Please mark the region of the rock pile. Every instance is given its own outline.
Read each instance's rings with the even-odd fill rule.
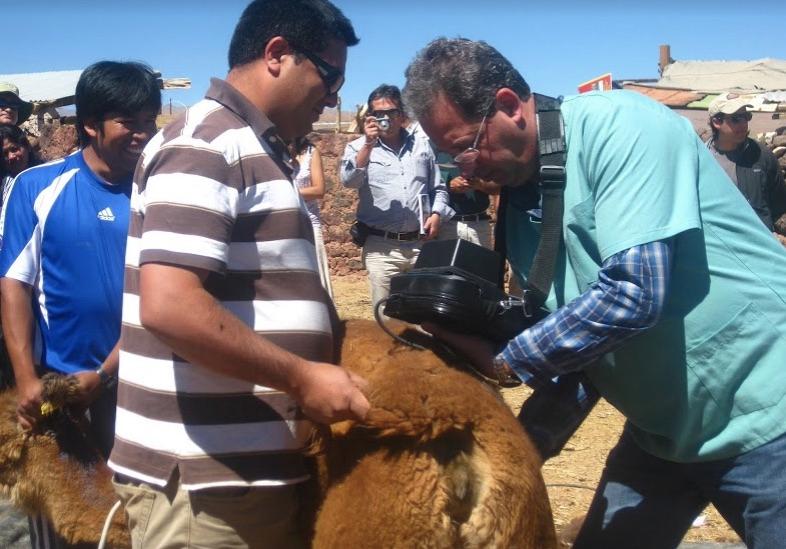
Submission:
[[[59,122],[43,126],[38,139],[38,148],[40,157],[46,162],[62,158],[75,151],[78,147],[78,138],[76,128],[73,124],[61,124]]]
[[[783,126],[774,131],[756,135],[758,141],[770,149],[778,160],[780,167],[786,176],[786,126]]]

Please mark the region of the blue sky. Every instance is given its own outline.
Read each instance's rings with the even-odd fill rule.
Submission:
[[[461,36],[488,41],[511,60],[535,91],[552,95],[573,94],[579,83],[609,71],[615,79],[657,77],[658,45],[671,44],[672,57],[679,60],[750,59],[765,57],[786,58],[786,39],[782,31],[786,15],[786,2],[679,1],[673,0],[651,2],[602,0],[535,2],[524,0],[399,0],[395,2],[376,2],[372,0],[335,0],[337,4],[352,21],[362,42],[348,51],[347,82],[341,93],[344,110],[352,110],[381,82],[404,85],[403,71],[415,53],[435,36]],[[27,21],[4,29],[0,73],[79,69],[99,59],[142,60],[163,72],[166,77],[191,77],[193,89],[166,93],[164,100],[192,104],[201,98],[211,76],[223,77],[227,70],[226,53],[232,30],[247,0],[40,0],[24,2],[3,2],[2,12],[4,21]],[[42,16],[35,24],[29,21],[38,15]]]

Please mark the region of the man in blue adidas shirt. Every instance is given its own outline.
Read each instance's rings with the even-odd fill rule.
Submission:
[[[108,389],[116,373],[118,358],[116,345],[120,331],[123,271],[132,175],[144,147],[156,130],[155,119],[160,107],[160,90],[154,73],[142,64],[102,61],[84,70],[76,87],[78,132],[82,149],[66,158],[24,171],[16,179],[5,210],[5,231],[0,254],[3,327],[20,396],[18,418],[22,428],[33,428],[40,416],[41,375],[49,371],[77,375],[84,405],[91,405],[92,427],[103,451],[109,453],[114,425],[114,392]]]
[[[5,228],[0,255],[2,325],[19,393],[18,420],[23,429],[34,429],[40,416],[41,388],[40,376],[47,372],[76,375],[83,404],[89,408],[90,428],[101,451],[108,455],[113,441],[116,398],[115,380],[118,364],[118,341],[120,333],[123,275],[132,175],[144,147],[156,131],[155,119],[161,104],[159,85],[153,72],[142,64],[101,61],[84,70],[76,87],[77,126],[82,149],[63,159],[29,169],[16,178],[4,210]],[[30,517],[32,546],[63,546],[40,517]]]

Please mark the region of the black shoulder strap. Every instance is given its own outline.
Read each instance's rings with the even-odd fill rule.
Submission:
[[[559,246],[562,239],[562,222],[564,211],[564,192],[566,180],[565,166],[567,149],[565,144],[564,125],[560,110],[560,100],[535,93],[537,113],[538,139],[540,159],[539,188],[542,199],[542,217],[541,236],[527,282],[528,290],[530,294],[528,304],[533,307],[541,307],[547,298],[553,280]],[[510,190],[504,188],[501,194],[495,232],[495,250],[506,256],[505,219]]]

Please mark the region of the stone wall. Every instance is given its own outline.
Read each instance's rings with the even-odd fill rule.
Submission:
[[[321,214],[325,244],[329,259],[331,274],[341,276],[356,272],[365,272],[362,268],[360,249],[351,242],[349,235],[349,228],[354,220],[357,202],[357,190],[343,188],[338,176],[341,158],[345,147],[348,142],[358,137],[357,134],[326,134],[316,134],[313,140],[322,156],[326,188],[325,196],[321,204]]]

